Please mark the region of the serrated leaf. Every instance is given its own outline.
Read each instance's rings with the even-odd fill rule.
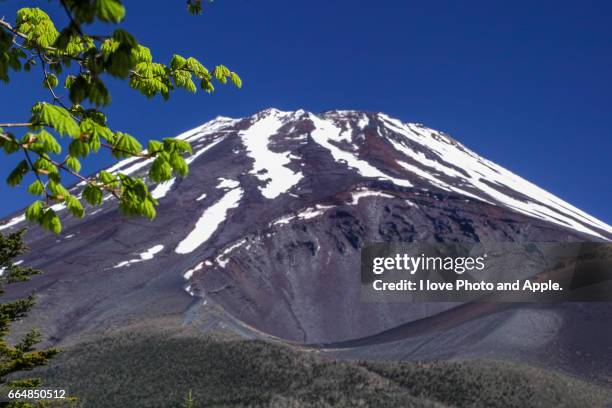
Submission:
[[[106,185],[110,185],[116,182],[117,180],[116,176],[115,176],[110,173],[106,171],[101,171],[98,176],[98,178],[102,184]]]
[[[142,149],[142,145],[132,136],[126,133],[118,132],[116,134],[117,141],[114,145],[112,151],[113,155],[118,158],[123,157],[130,157],[139,153]]]
[[[76,157],[85,157],[89,155],[90,151],[90,147],[88,143],[80,139],[75,139],[70,143],[69,148],[69,152],[71,156]]]
[[[28,163],[26,160],[22,160],[13,170],[9,175],[7,179],[7,183],[11,186],[16,186],[20,184],[23,178],[28,172],[30,168]]]
[[[36,141],[32,144],[31,149],[40,153],[53,153],[57,154],[61,153],[62,148],[55,137],[44,129],[34,136]]]
[[[221,67],[222,66],[217,66],[213,71],[213,76],[219,81],[221,81],[225,78],[223,70]]]
[[[49,180],[47,186],[50,192],[51,191],[57,198],[57,199],[61,201],[66,199],[66,197],[70,196],[70,194],[66,188],[59,182],[55,180]]]
[[[13,135],[9,133],[5,134],[12,139],[11,141],[5,140],[3,140],[2,147],[4,151],[7,155],[9,155],[17,151],[21,148],[20,144],[15,140]]]
[[[98,187],[88,184],[83,191],[83,197],[89,204],[94,206],[98,205],[102,202],[103,194],[102,190]]]
[[[44,204],[42,201],[38,200],[34,202],[27,208],[27,209],[25,213],[26,219],[30,221],[33,221],[38,222],[43,214]]]
[[[53,74],[48,74],[46,78],[43,81],[43,87],[48,88],[56,88],[59,82],[57,76],[56,76]]]
[[[36,180],[28,187],[27,191],[31,194],[35,196],[38,196],[43,194],[45,190],[44,186],[40,180]]]
[[[49,208],[50,209],[46,209],[41,219],[41,224],[43,227],[56,234],[60,233],[62,228],[60,220],[55,211]]]
[[[110,22],[120,22],[125,16],[125,8],[119,1],[115,0],[95,0],[96,14],[99,19],[103,21]]]
[[[62,135],[68,135],[75,138],[80,136],[80,129],[78,125],[67,110],[62,107],[53,105],[43,102],[41,103],[37,103],[32,109],[33,117],[31,121],[34,123],[39,123],[53,128]]]
[[[177,70],[182,68],[185,64],[186,60],[181,56],[176,54],[172,57],[171,61],[170,66],[172,70]]]
[[[161,153],[155,160],[152,165],[149,171],[149,176],[153,182],[159,182],[169,180],[172,176],[172,167]]]
[[[188,167],[184,159],[179,153],[175,152],[170,155],[170,164],[175,172],[182,177],[185,177],[188,173]]]
[[[235,72],[231,72],[231,75],[230,75],[232,83],[238,88],[241,88],[242,86],[242,81],[240,77]]]
[[[82,218],[84,215],[84,209],[78,198],[75,197],[71,195],[66,198],[66,204],[67,208],[74,216],[78,218]]]
[[[81,169],[81,164],[79,160],[76,157],[72,156],[68,156],[68,158],[66,160],[66,165],[71,169],[76,172],[79,172]]]
[[[188,141],[183,140],[175,139],[176,145],[179,151],[182,152],[186,152],[193,155],[193,151],[191,145]]]
[[[148,152],[151,154],[153,154],[162,150],[163,150],[164,146],[161,142],[154,140],[150,140],[148,143]]]

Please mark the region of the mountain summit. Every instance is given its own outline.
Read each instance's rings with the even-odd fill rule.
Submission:
[[[151,186],[152,194],[161,202],[156,221],[121,217],[109,197],[79,221],[62,212],[64,231],[60,238],[33,227],[26,237],[33,250],[27,262],[47,272],[21,288],[24,293],[35,287],[39,293],[37,323],[58,342],[98,330],[109,330],[137,322],[158,322],[166,316],[209,330],[224,328],[249,336],[272,336],[296,342],[331,342],[363,337],[413,322],[421,322],[401,349],[402,356],[432,356],[451,352],[474,353],[479,344],[499,341],[509,329],[526,337],[508,341],[501,352],[535,353],[551,339],[562,345],[573,340],[572,330],[582,330],[587,323],[573,306],[548,310],[511,310],[497,313],[461,314],[452,323],[440,321],[440,313],[452,313],[454,305],[386,304],[362,303],[359,296],[359,250],[368,242],[447,242],[612,241],[611,227],[465,147],[450,136],[419,124],[403,123],[384,114],[355,111],[329,111],[318,115],[302,110],[291,112],[269,109],[243,119],[217,118],[177,137],[191,142],[194,152],[188,159],[191,175]],[[457,336],[442,348],[434,341],[419,344],[436,326],[471,332],[475,337]],[[108,170],[144,176],[152,160],[131,157]],[[611,308],[602,306],[589,311],[592,324],[612,317]],[[0,226],[4,231],[25,226],[22,214]],[[400,352],[392,348],[370,352],[380,356]],[[545,334],[533,327],[543,324],[549,329]],[[565,325],[580,321],[571,331]],[[527,313],[530,319],[516,320]]]

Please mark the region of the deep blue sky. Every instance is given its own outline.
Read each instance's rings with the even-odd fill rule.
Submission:
[[[404,121],[420,122],[450,134],[469,147],[608,223],[612,223],[612,174],[610,162],[612,149],[612,2],[602,1],[358,1],[217,0],[202,17],[188,16],[183,1],[128,1],[125,25],[144,44],[151,47],[157,60],[168,61],[174,52],[196,56],[207,65],[223,63],[242,74],[244,89],[219,88],[214,95],[180,93],[164,103],[161,99],[148,100],[120,83],[112,84],[113,103],[107,111],[112,128],[128,131],[142,140],[172,136],[220,115],[242,117],[268,107],[290,110],[302,108],[316,112],[331,109],[359,109],[385,112]],[[28,120],[28,110],[38,95],[43,96],[40,77],[18,75],[8,86],[0,84],[2,94],[0,122]],[[2,183],[0,217],[26,205],[30,199],[22,189],[10,189]],[[55,2],[0,2],[0,14],[10,20],[17,6],[33,3],[53,11]],[[112,163],[111,159],[102,155],[87,166],[88,172]],[[6,176],[11,161],[2,157],[0,171]],[[64,17],[56,8],[51,16]]]

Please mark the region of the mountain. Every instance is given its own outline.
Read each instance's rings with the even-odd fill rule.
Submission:
[[[330,344],[334,355],[352,358],[429,359],[492,355],[558,367],[603,380],[612,361],[612,307],[606,303],[475,307],[471,305],[440,303],[367,303],[360,300],[359,271],[360,249],[369,242],[538,242],[612,241],[611,227],[468,149],[450,136],[418,124],[406,124],[379,112],[329,111],[318,115],[301,110],[289,113],[270,108],[245,119],[218,118],[177,137],[191,142],[195,153],[188,158],[191,175],[150,186],[160,205],[156,221],[120,217],[112,197],[106,197],[101,208],[91,208],[83,219],[74,219],[61,210],[64,232],[58,237],[32,227],[25,238],[32,250],[25,261],[46,272],[29,283],[14,285],[13,296],[37,289],[38,303],[32,318],[16,327],[35,324],[51,335],[52,343],[67,344],[97,333],[107,333],[135,323],[156,325],[168,318],[208,331],[229,330],[247,337],[277,338],[289,342]],[[120,162],[108,170],[144,176],[152,160],[134,157]],[[0,226],[2,232],[27,226],[19,213]],[[598,334],[594,339],[583,333]]]

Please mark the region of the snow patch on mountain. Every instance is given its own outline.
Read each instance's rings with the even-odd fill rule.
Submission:
[[[297,218],[302,220],[306,220],[311,219],[324,214],[327,210],[334,208],[334,206],[330,206],[318,205],[318,204],[313,208],[309,208],[297,214]]]
[[[331,141],[339,142],[343,140],[342,130],[333,123],[319,118],[311,113],[310,118],[316,128],[311,132],[311,136],[315,142],[327,149],[332,155],[335,160],[345,164],[349,167],[357,169],[361,176],[389,180],[400,186],[409,187],[414,186],[408,180],[398,179],[390,176],[384,173],[364,160],[358,158],[354,153],[345,151],[341,149]]]
[[[186,280],[189,280],[193,275],[193,273],[198,271],[202,269],[204,265],[204,263],[203,261],[199,263],[193,268],[188,270],[183,274],[183,278]]]
[[[225,137],[221,136],[223,137],[220,137],[208,144],[204,147],[196,151],[185,159],[186,163],[189,164],[193,163],[195,160],[207,152],[215,146],[225,139]]]
[[[277,134],[283,123],[283,114],[275,110],[265,111],[265,117],[258,120],[246,130],[239,133],[248,154],[254,161],[252,172],[258,179],[266,183],[264,187],[259,189],[263,196],[269,199],[273,199],[287,191],[301,180],[303,176],[299,171],[296,172],[285,166],[291,162],[290,152],[281,153],[270,150],[271,137]]]
[[[357,205],[360,199],[368,197],[375,197],[394,198],[394,196],[386,193],[365,188],[362,188],[352,193],[350,205]]]
[[[271,225],[281,225],[288,224],[292,221],[297,219],[300,220],[306,220],[311,219],[324,214],[328,210],[334,208],[334,206],[327,206],[318,204],[313,207],[307,208],[294,215],[290,214],[279,218],[273,221]]]
[[[139,263],[145,261],[152,260],[156,254],[160,252],[164,249],[163,245],[159,244],[154,246],[143,252],[139,254],[139,258],[131,259],[132,260],[123,261],[114,266],[115,269],[130,266],[135,263]]]
[[[245,244],[247,241],[246,239],[242,239],[231,245],[225,249],[217,256],[216,261],[218,265],[224,268],[230,260],[227,257],[231,252]]]
[[[215,232],[221,223],[225,221],[229,210],[238,206],[244,192],[241,188],[235,188],[228,192],[220,199],[216,203],[204,210],[203,214],[196,223],[193,229],[176,247],[175,252],[181,254],[187,254],[192,252],[206,242]]]
[[[214,119],[200,126],[182,133],[175,137],[178,139],[183,140],[191,142],[204,138],[206,136],[220,132],[227,128],[232,126],[240,120],[219,116]]]
[[[170,191],[176,180],[176,177],[171,179],[160,183],[151,191],[151,195],[156,199],[160,199],[166,196],[169,191]]]
[[[6,223],[0,226],[0,230],[2,230],[7,229],[25,221],[26,220],[25,215],[21,215],[15,217],[11,219]]]
[[[218,189],[231,189],[235,188],[239,186],[239,182],[235,180],[223,178],[219,178],[218,180],[220,181],[218,185],[217,186]]]

